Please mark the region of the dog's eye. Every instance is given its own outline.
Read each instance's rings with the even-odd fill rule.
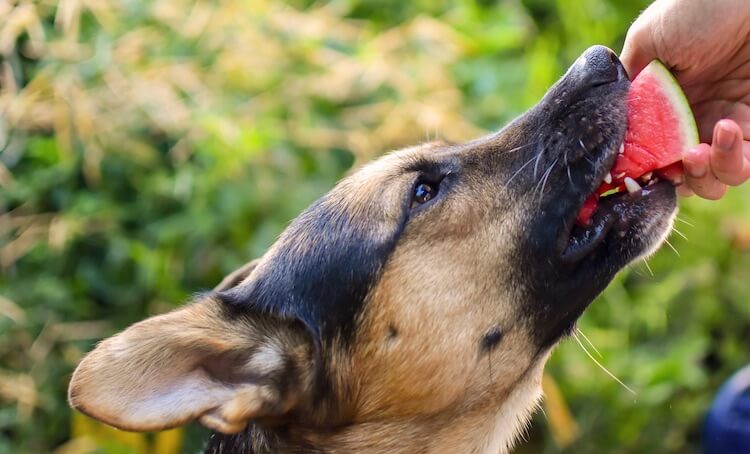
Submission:
[[[412,201],[413,199],[413,204],[423,204],[431,200],[437,195],[438,191],[438,185],[434,183],[420,182],[415,186]]]

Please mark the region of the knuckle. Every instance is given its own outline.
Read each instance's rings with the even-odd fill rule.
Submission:
[[[731,177],[727,178],[721,181],[727,185],[734,186],[738,186],[743,184],[743,183],[748,180],[741,175],[738,175],[732,174]]]
[[[716,183],[718,184],[713,185],[707,189],[705,194],[703,197],[710,200],[718,200],[722,198],[725,194],[727,189],[726,185],[720,183]]]
[[[694,193],[702,198],[710,200],[717,200],[722,198],[727,190],[727,186],[710,174],[701,178],[690,178],[689,176],[687,180]]]
[[[740,173],[738,167],[724,167],[714,166],[714,173],[718,182],[722,183],[725,185],[736,186],[743,183],[748,179]]]

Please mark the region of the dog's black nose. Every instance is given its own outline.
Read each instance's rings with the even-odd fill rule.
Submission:
[[[603,46],[593,46],[586,50],[579,58],[576,64],[583,82],[591,86],[597,86],[619,81],[623,78],[627,78],[627,75],[617,55],[611,50]]]

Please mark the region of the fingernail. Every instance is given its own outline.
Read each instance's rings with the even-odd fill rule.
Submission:
[[[730,126],[723,122],[720,122],[717,127],[716,142],[716,146],[722,151],[727,152],[731,151],[735,139],[733,130]]]
[[[700,155],[699,149],[692,149],[688,150],[684,158],[685,164],[685,170],[691,177],[696,178],[702,178],[706,175],[707,171],[707,166],[699,164],[701,160],[699,155]]]

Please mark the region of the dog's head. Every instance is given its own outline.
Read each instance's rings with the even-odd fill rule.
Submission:
[[[69,398],[75,408],[115,426],[133,430],[158,430],[196,419],[219,432],[232,433],[243,430],[251,419],[260,428],[278,427],[309,444],[323,443],[343,428],[380,421],[424,421],[425,425],[502,411],[522,388],[536,396],[536,381],[552,346],[572,328],[577,318],[623,266],[658,246],[668,229],[675,209],[674,189],[664,182],[635,193],[612,197],[600,206],[589,229],[575,226],[576,213],[613,164],[626,130],[625,97],[630,83],[620,63],[610,50],[597,46],[586,51],[538,105],[497,133],[465,144],[430,143],[386,155],[348,177],[293,221],[269,251],[213,292],[179,310],[140,322],[102,343],[82,361],[72,379]]]

